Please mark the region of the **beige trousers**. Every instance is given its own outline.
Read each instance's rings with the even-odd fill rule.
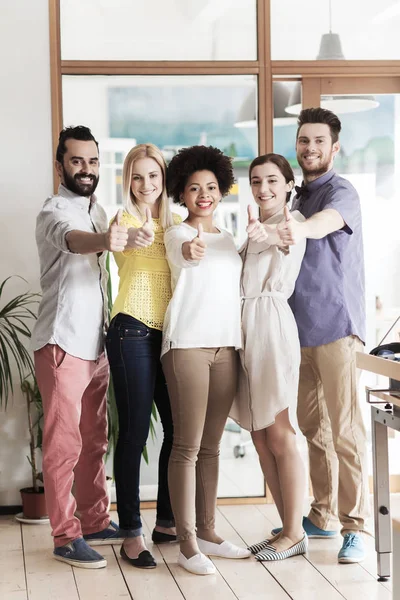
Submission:
[[[366,520],[369,515],[366,434],[357,394],[356,353],[364,348],[357,336],[349,336],[325,345],[302,348],[297,416],[300,428],[308,441],[310,472],[314,498],[309,516],[310,520],[318,527],[325,529],[334,528],[338,516],[342,526],[342,533],[364,530]]]
[[[171,406],[174,430],[173,445],[168,469],[170,497],[179,541],[187,540],[196,535],[196,526],[205,529],[214,529],[218,479],[220,441],[236,390],[237,381],[238,353],[232,348],[200,348],[196,349],[172,349],[162,357],[162,364],[167,383]]]

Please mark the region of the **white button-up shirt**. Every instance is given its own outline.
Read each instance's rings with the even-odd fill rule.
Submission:
[[[96,360],[103,351],[104,345],[104,327],[107,320],[107,284],[108,276],[105,264],[107,252],[81,255],[70,251],[65,238],[67,233],[73,230],[92,232],[105,232],[108,228],[107,217],[103,208],[97,203],[94,194],[91,199],[79,196],[60,185],[57,195],[48,198],[37,218],[36,237],[40,261],[42,298],[32,337],[32,346],[35,351],[48,344],[57,344],[70,355],[87,360]]]

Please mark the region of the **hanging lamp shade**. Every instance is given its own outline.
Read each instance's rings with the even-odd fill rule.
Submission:
[[[319,52],[316,58],[318,60],[345,60],[345,57],[343,53],[342,48],[341,42],[339,34],[330,32],[322,35],[320,45]]]
[[[237,120],[234,124],[235,127],[240,128],[253,128],[257,126],[257,114],[256,91],[254,87],[246,97],[239,111]]]
[[[277,81],[273,83],[273,103],[274,107],[273,120],[274,125],[285,125],[294,124],[296,121],[291,115],[287,113],[285,109],[289,101],[290,95],[290,89],[282,82]],[[242,128],[251,128],[257,126],[257,107],[256,90],[254,87],[245,99],[239,111],[237,120],[234,124],[235,127]]]
[[[371,95],[333,95],[329,96],[321,96],[320,107],[330,110],[336,114],[343,114],[368,111],[379,106],[379,102]],[[330,32],[322,35],[317,60],[345,60],[339,34]],[[293,89],[285,110],[290,115],[299,115],[302,109],[301,96],[301,83],[298,83]]]
[[[336,95],[332,96],[321,96],[320,107],[329,110],[339,115],[360,112],[364,112],[378,107],[379,103],[374,96],[364,95],[359,95],[355,96],[351,95]],[[285,110],[290,115],[299,115],[302,109],[301,96],[301,85],[300,82],[292,92],[288,105]]]

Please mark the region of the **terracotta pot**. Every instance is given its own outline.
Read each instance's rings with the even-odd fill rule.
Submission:
[[[39,519],[43,517],[47,516],[46,504],[44,487],[39,487],[39,492],[35,492],[34,488],[30,487],[20,489],[21,497],[22,497],[23,513],[24,517],[30,519]]]

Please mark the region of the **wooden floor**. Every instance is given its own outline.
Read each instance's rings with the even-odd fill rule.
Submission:
[[[310,540],[309,554],[279,562],[258,564],[253,558],[242,560],[213,559],[217,570],[217,575],[202,577],[193,575],[178,567],[176,562],[178,549],[176,544],[155,546],[150,542],[148,546],[158,562],[157,570],[137,570],[119,558],[119,546],[104,546],[97,549],[108,559],[107,569],[94,570],[76,569],[52,559],[52,545],[49,525],[21,525],[11,517],[0,517],[0,600],[92,600],[130,598],[136,600],[253,600],[258,599],[279,600],[344,600],[391,600],[391,582],[378,583],[376,579],[376,560],[373,537],[367,537],[368,557],[362,564],[342,565],[337,564],[337,553],[341,543],[341,537],[334,540]],[[218,507],[217,526],[219,534],[230,541],[243,546],[260,541],[273,526],[280,525],[274,505],[236,505]],[[155,510],[146,510],[143,514],[147,539],[154,524]]]

